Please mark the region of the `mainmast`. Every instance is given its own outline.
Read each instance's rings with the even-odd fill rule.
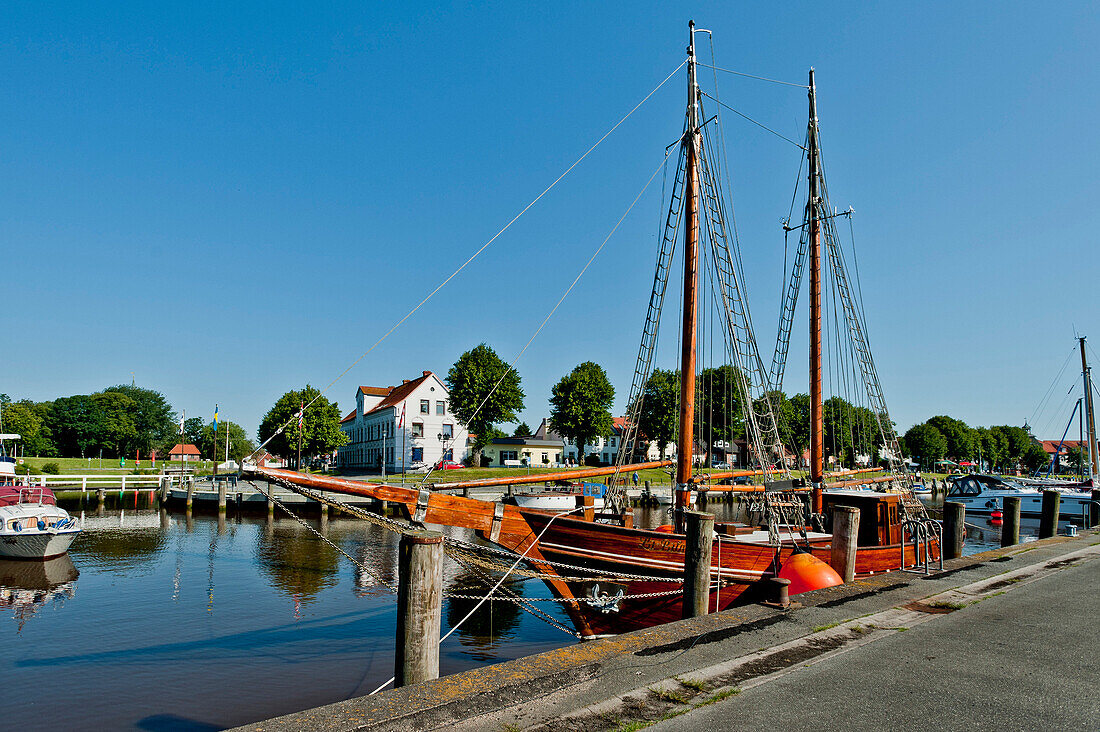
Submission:
[[[692,478],[692,461],[694,450],[694,414],[696,385],[697,295],[699,226],[698,215],[698,197],[699,193],[698,158],[700,141],[699,126],[699,98],[696,74],[696,60],[694,38],[694,21],[689,23],[688,68],[688,87],[689,95],[686,129],[682,144],[686,146],[685,215],[684,285],[681,367],[681,387],[676,472],[675,529],[679,534],[684,531],[683,511],[689,507],[690,485]]]
[[[810,318],[809,323],[810,345],[809,352],[810,402],[810,477],[812,488],[812,512],[821,513],[823,509],[822,491],[823,487],[824,467],[822,375],[821,282],[822,278],[821,253],[821,222],[819,216],[819,187],[820,166],[814,73],[812,67],[809,72],[809,109],[808,142],[809,193],[808,198],[810,281]]]
[[[1086,359],[1085,344],[1086,338],[1082,336],[1079,339],[1085,395],[1084,400],[1087,427],[1088,451],[1089,479],[1093,478],[1099,473],[1096,440],[1094,408],[1091,380],[1091,372]]]

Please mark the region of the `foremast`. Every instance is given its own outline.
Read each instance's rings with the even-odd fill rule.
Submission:
[[[685,234],[681,361],[681,383],[678,438],[677,445],[675,508],[674,519],[676,533],[684,533],[683,513],[689,506],[693,467],[696,378],[696,367],[699,219],[699,186],[698,163],[700,147],[699,112],[699,93],[696,74],[695,28],[692,20],[689,25],[688,62],[688,103],[686,128],[682,143],[686,157],[684,230]]]

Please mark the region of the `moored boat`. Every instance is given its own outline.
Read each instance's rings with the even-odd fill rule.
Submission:
[[[719,292],[710,300],[721,313],[720,331],[735,374],[735,385],[751,453],[766,485],[743,487],[758,494],[763,518],[757,525],[720,524],[711,543],[708,608],[713,611],[759,598],[771,588],[763,583],[809,561],[823,580],[816,588],[838,584],[843,580],[828,567],[834,536],[828,531],[833,509],[842,505],[855,508],[860,520],[853,568],[856,576],[916,567],[927,571],[939,557],[939,523],[929,519],[900,469],[902,457],[870,353],[860,306],[855,305],[847,278],[838,284],[853,352],[858,352],[870,409],[894,475],[843,480],[836,487],[895,484],[890,490],[825,490],[822,396],[821,280],[824,257],[838,278],[845,270],[836,245],[820,162],[814,78],[810,71],[807,143],[809,189],[798,256],[803,265],[808,251],[811,285],[810,484],[807,488],[792,476],[772,399],[783,378],[770,379],[757,350],[734,237],[727,229],[717,154],[708,150],[701,94],[696,75],[695,30],[690,24],[688,54],[688,107],[664,230],[658,245],[657,266],[628,406],[627,425],[602,511],[589,496],[570,513],[479,501],[416,487],[387,486],[250,466],[245,469],[289,487],[340,492],[404,504],[412,521],[472,528],[488,540],[521,556],[563,603],[582,638],[618,633],[677,619],[696,609],[684,605],[686,533],[691,494],[733,474],[697,474],[692,463],[697,440],[695,403],[700,301],[697,287],[705,270]],[[677,241],[681,240],[684,258],[679,409],[673,521],[666,531],[635,528],[619,473],[644,467],[624,463],[634,453],[645,384],[652,369],[660,316]],[[777,362],[785,362],[790,323],[787,318],[781,326],[782,353]],[[523,481],[504,478],[468,482],[464,485],[548,480],[546,475]]]
[[[44,487],[28,485],[16,475],[14,458],[0,454],[0,538],[0,557],[12,559],[42,560],[54,558],[66,553],[74,539],[81,531],[78,520],[72,517],[62,508],[58,506],[53,492]],[[5,439],[18,439],[18,435],[3,435]]]
[[[964,504],[968,513],[984,514],[1004,510],[1004,498],[1013,497],[1021,499],[1021,516],[1040,517],[1042,513],[1043,489],[1022,484],[1007,478],[976,474],[947,477],[950,486],[947,495],[947,500]],[[1091,502],[1091,491],[1088,486],[1065,484],[1050,484],[1048,489],[1057,490],[1060,495],[1060,515],[1062,519],[1080,518]]]

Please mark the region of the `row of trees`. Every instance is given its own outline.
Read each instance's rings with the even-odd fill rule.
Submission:
[[[1007,425],[971,428],[963,421],[940,414],[910,428],[903,437],[904,450],[927,469],[931,469],[938,461],[949,460],[956,463],[972,462],[990,466],[994,470],[1015,469],[1018,465],[1032,472],[1051,459],[1033,436],[1024,428]]]
[[[0,408],[4,431],[21,434],[26,453],[43,456],[75,456],[88,457],[103,452],[113,456],[132,455],[138,450],[148,454],[155,449],[165,454],[178,437],[178,425],[174,411],[163,395],[156,391],[132,385],[118,385],[87,395],[76,395],[43,402],[27,400],[13,401],[6,395],[0,395]]]
[[[506,436],[495,424],[515,421],[525,399],[518,374],[484,343],[461,355],[447,374],[452,412],[467,425],[474,438],[475,464],[483,447],[496,437]],[[556,432],[577,446],[582,463],[584,446],[598,437],[611,436],[613,429],[612,407],[615,391],[601,365],[585,361],[559,380],[550,391],[550,420]],[[699,374],[696,404],[697,425],[704,442],[731,441],[744,437],[743,412],[738,387],[739,373],[731,365],[705,369]],[[882,442],[873,411],[834,396],[824,404],[826,453],[851,465],[858,453],[875,456]],[[645,388],[638,428],[645,442],[655,442],[662,455],[678,437],[680,377],[678,370],[654,369]],[[789,398],[779,391],[770,395],[775,406],[780,436],[798,454],[808,445],[810,429],[809,396],[801,393]],[[530,435],[530,427],[521,424],[515,435]]]

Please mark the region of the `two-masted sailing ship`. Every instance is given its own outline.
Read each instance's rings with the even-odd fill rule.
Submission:
[[[679,434],[675,459],[673,525],[662,531],[634,527],[622,480],[612,480],[601,511],[583,503],[569,514],[483,501],[421,487],[392,486],[264,468],[251,468],[251,473],[308,494],[320,490],[368,497],[404,505],[412,522],[468,528],[525,561],[562,601],[582,638],[614,634],[679,619],[684,615],[685,518],[693,493],[701,489],[752,491],[762,519],[754,525],[716,522],[711,553],[709,612],[762,598],[763,583],[800,562],[828,563],[831,551],[831,510],[838,505],[856,507],[860,519],[855,575],[928,567],[939,555],[939,524],[927,517],[902,470],[900,449],[872,361],[860,309],[853,303],[828,203],[821,164],[813,70],[808,83],[809,115],[805,152],[808,159],[808,193],[796,256],[771,369],[766,369],[759,354],[727,220],[716,156],[710,148],[712,120],[703,115],[703,95],[697,82],[694,23],[686,55],[688,101],[675,176],[628,407],[627,431],[616,467],[468,482],[450,487],[576,479],[670,465],[668,461],[626,465],[640,437],[637,428],[646,383],[654,360],[659,322],[677,243],[683,242],[683,293],[680,354]],[[843,304],[846,327],[864,384],[890,474],[825,485],[822,393],[822,262],[827,259]],[[734,474],[694,472],[698,315],[702,264],[715,285],[728,357],[733,363],[749,446],[764,478],[764,486],[718,486]],[[792,476],[789,452],[784,448],[772,396],[781,385],[797,295],[807,258],[810,275],[810,454],[808,480]],[[845,489],[858,482],[863,490]],[[877,481],[880,490],[865,489]]]

